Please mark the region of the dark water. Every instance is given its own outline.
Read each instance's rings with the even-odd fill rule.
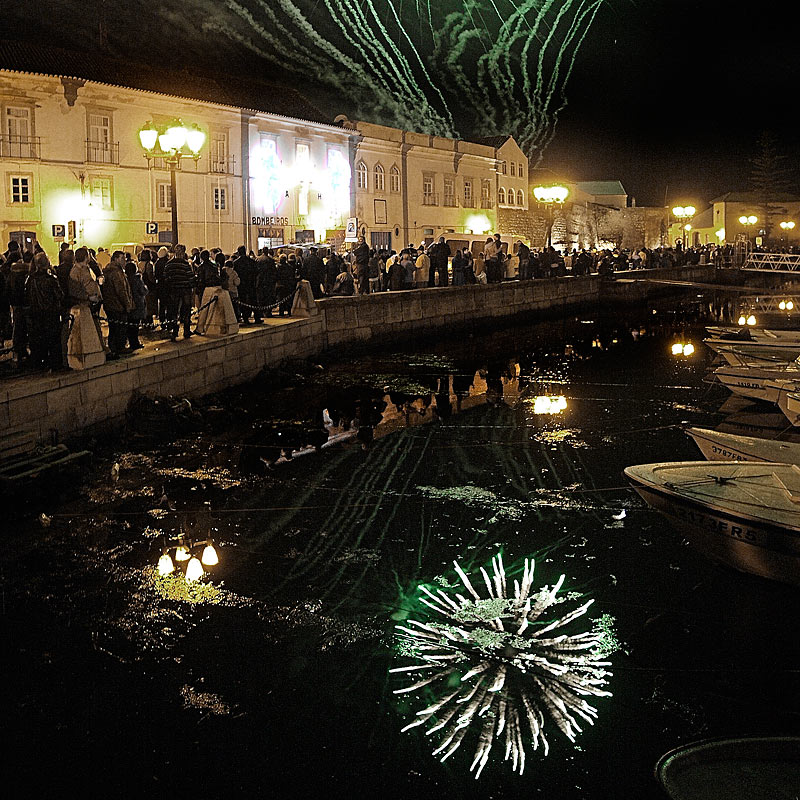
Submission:
[[[76,785],[87,796],[274,796],[456,797],[661,798],[652,770],[660,755],[685,742],[715,736],[799,732],[798,591],[719,567],[697,554],[623,486],[622,469],[632,463],[701,457],[678,426],[722,424],[727,393],[705,379],[712,357],[700,343],[707,300],[692,296],[677,311],[585,318],[464,338],[273,372],[248,387],[167,413],[162,406],[141,408],[125,440],[94,443],[98,454],[91,474],[73,498],[42,488],[7,532],[2,563],[4,649],[8,672],[4,722],[16,796],[61,793]],[[549,756],[528,747],[524,775],[514,773],[498,740],[479,780],[469,771],[479,730],[469,730],[460,748],[443,764],[431,753],[440,740],[424,726],[400,733],[435,693],[394,694],[412,681],[388,670],[413,662],[398,651],[394,625],[424,617],[416,586],[455,583],[454,559],[473,576],[500,551],[510,573],[528,556],[536,559],[534,588],[564,580],[565,610],[593,598],[575,633],[610,614],[618,645],[610,657],[609,697],[589,698],[598,718],[571,743],[544,714]],[[153,569],[166,539],[181,531],[194,539],[214,538],[221,558],[208,586],[188,600],[184,583],[159,581]],[[564,395],[568,407],[554,416],[533,413],[536,395]],[[698,351],[688,360],[670,356],[670,343],[689,337]],[[339,442],[304,455],[298,451],[333,434]],[[299,453],[267,467],[284,450]]]

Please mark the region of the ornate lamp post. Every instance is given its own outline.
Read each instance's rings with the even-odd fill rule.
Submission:
[[[780,222],[780,228],[784,231],[786,242],[787,248],[789,245],[789,236],[790,232],[795,228],[795,222],[790,220]]]
[[[672,215],[681,222],[681,238],[683,250],[686,250],[686,233],[691,230],[691,225],[688,224],[690,219],[696,214],[696,208],[690,205],[688,206],[677,206],[672,209]]]
[[[741,215],[738,220],[740,224],[744,227],[747,240],[748,247],[749,249],[750,243],[749,229],[758,222],[758,217],[754,215]]]
[[[150,120],[139,130],[139,139],[149,166],[152,158],[161,158],[168,164],[170,175],[172,244],[178,244],[178,226],[176,173],[180,160],[185,157],[191,157],[196,163],[206,139],[206,133],[195,124],[187,128],[180,120],[174,120],[168,123],[157,126]]]
[[[533,193],[537,204],[546,206],[548,213],[547,240],[547,248],[552,247],[552,233],[554,210],[555,205],[563,206],[569,194],[568,188],[558,185],[552,186],[538,186],[533,189]]]

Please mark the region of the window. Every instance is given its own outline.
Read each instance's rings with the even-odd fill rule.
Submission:
[[[522,190],[518,190],[517,193],[517,205],[522,206],[524,206],[524,194]]]
[[[311,146],[308,142],[300,141],[295,142],[295,167],[296,173],[300,180],[300,183],[297,189],[298,214],[305,217],[309,211],[309,190],[312,176],[311,173],[312,168],[311,157]]]
[[[6,106],[4,114],[3,129],[0,139],[0,152],[7,157],[28,158],[38,158],[38,140],[32,136],[32,109],[25,107]]]
[[[438,204],[436,196],[434,192],[435,182],[434,176],[430,174],[423,174],[423,205],[436,205]]]
[[[509,189],[507,196],[507,204],[511,206],[515,206],[515,201],[516,195],[514,189]]]
[[[455,188],[455,178],[447,175],[444,179],[444,205],[450,207],[456,207]]]
[[[506,175],[507,173],[507,162],[503,161],[502,160],[499,164],[499,170],[500,174]]]
[[[515,178],[516,174],[516,162],[511,161],[510,166],[510,176]]]
[[[394,193],[399,193],[401,189],[400,172],[397,166],[392,166],[390,173],[390,191]]]
[[[157,192],[158,208],[161,210],[171,210],[172,206],[172,202],[171,187],[169,183],[161,182],[157,184]]]
[[[505,204],[506,200],[506,196],[504,187],[499,187],[498,190],[498,204]]]
[[[361,160],[356,167],[357,188],[366,190],[368,187],[368,172],[366,164]]]
[[[89,133],[89,140],[96,145],[107,148],[111,142],[111,119],[109,115],[103,114],[89,114],[89,121],[88,125]]]
[[[213,188],[213,207],[215,211],[221,212],[227,210],[227,187],[218,187]]]
[[[481,185],[481,204],[484,209],[492,207],[491,200],[491,191],[490,182],[487,180],[482,180]]]
[[[374,185],[375,191],[385,191],[385,173],[384,169],[381,164],[376,164],[374,170]]]
[[[32,193],[31,188],[31,180],[30,176],[22,175],[11,175],[9,178],[10,200],[12,204],[26,204],[31,202]]]
[[[227,132],[221,131],[211,131],[209,143],[209,170],[213,173],[225,173],[229,172],[228,150],[228,136]]]
[[[471,179],[464,179],[464,207],[474,207],[473,184]]]
[[[95,176],[90,178],[89,183],[89,189],[90,201],[93,207],[97,209],[108,210],[113,210],[113,189],[112,178],[108,177],[103,177]]]
[[[518,166],[518,173],[519,177],[524,177],[524,165],[525,164],[521,163]]]

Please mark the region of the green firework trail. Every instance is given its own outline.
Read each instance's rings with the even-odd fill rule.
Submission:
[[[566,106],[566,87],[580,49],[604,0],[412,0],[224,0],[236,24],[210,20],[204,26],[317,85],[321,83],[348,102],[353,114],[373,121],[436,135],[458,136],[456,119],[474,135],[484,136],[510,133],[535,165],[554,135],[559,113]]]

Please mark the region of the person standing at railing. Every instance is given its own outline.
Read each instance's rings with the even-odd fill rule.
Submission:
[[[179,328],[183,324],[183,338],[188,340],[192,335],[191,328],[192,296],[194,288],[194,273],[186,257],[186,248],[178,243],[175,247],[174,257],[164,266],[164,282],[167,318],[172,340],[176,342]]]
[[[109,359],[119,358],[125,352],[127,340],[127,325],[129,313],[134,310],[134,303],[130,285],[124,271],[126,264],[125,252],[117,250],[112,255],[110,263],[103,271],[103,304],[108,322],[108,346],[110,350]]]

